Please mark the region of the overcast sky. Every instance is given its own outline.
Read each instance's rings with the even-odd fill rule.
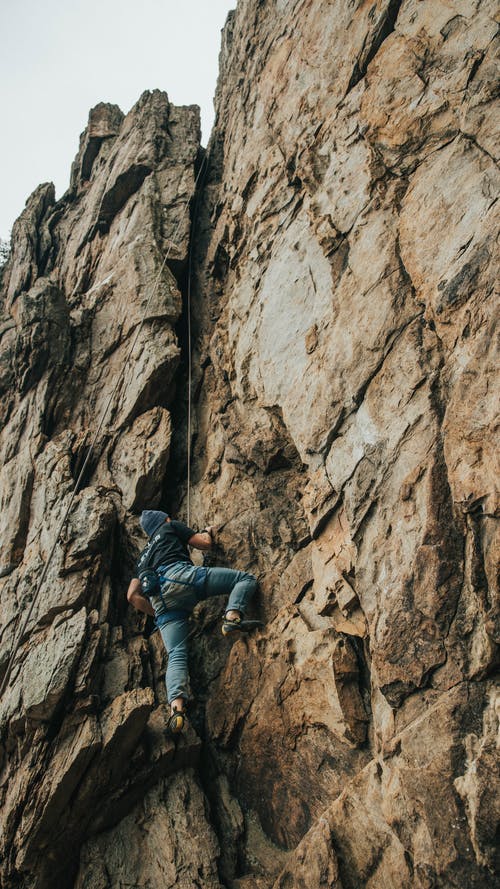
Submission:
[[[206,146],[213,120],[213,96],[217,79],[221,32],[229,10],[236,7],[236,0],[79,0],[0,0],[0,32],[2,36],[0,63],[2,134],[0,141],[0,238],[7,239],[14,221],[21,212],[28,196],[40,182],[54,181],[58,198],[68,188],[71,163],[78,149],[79,135],[86,126],[89,109],[101,101],[116,103],[126,113],[145,89],[165,89],[174,105],[197,104],[201,107],[202,141]]]

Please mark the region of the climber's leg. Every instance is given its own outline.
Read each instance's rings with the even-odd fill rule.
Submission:
[[[166,676],[167,698],[173,715],[169,721],[169,729],[173,732],[181,730],[184,724],[184,710],[189,695],[188,690],[188,646],[189,624],[187,619],[183,618],[176,620],[170,621],[163,625],[160,630],[168,656],[168,662]]]
[[[246,572],[223,568],[208,568],[205,589],[205,596],[209,597],[225,594],[229,595],[226,611],[235,611],[242,615],[244,614],[251,598],[254,594],[257,586],[257,580],[253,575]]]
[[[223,621],[222,631],[225,636],[236,630],[246,632],[261,626],[263,622],[255,620],[245,620],[244,615],[247,607],[257,587],[257,580],[253,575],[246,572],[223,568],[208,568],[205,589],[205,597],[228,594],[229,598]]]

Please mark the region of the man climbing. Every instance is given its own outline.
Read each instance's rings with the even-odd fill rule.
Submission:
[[[245,572],[222,568],[197,567],[193,564],[188,551],[188,546],[204,551],[209,550],[213,543],[212,527],[196,532],[181,522],[171,519],[167,513],[157,510],[144,510],[139,523],[150,539],[137,561],[136,576],[131,580],[126,597],[134,608],[155,618],[168,654],[168,663],[166,675],[167,696],[171,712],[167,728],[172,735],[181,732],[185,723],[185,710],[188,697],[188,653],[189,617],[197,602],[208,597],[228,594],[229,598],[222,623],[222,633],[226,636],[248,632],[262,625],[261,621],[244,619],[246,608],[256,589],[257,581],[254,576]]]

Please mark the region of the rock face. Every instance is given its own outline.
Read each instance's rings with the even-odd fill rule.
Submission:
[[[494,758],[493,684],[498,638],[498,602],[494,563],[498,548],[494,470],[494,242],[498,225],[498,186],[491,81],[496,31],[492,4],[302,2],[273,4],[241,3],[226,27],[199,249],[197,320],[200,375],[193,500],[196,515],[221,522],[220,540],[231,562],[242,562],[259,574],[267,630],[260,639],[233,647],[213,690],[207,676],[207,722],[217,768],[228,775],[240,804],[256,814],[268,838],[293,852],[275,886],[484,886],[493,881],[495,817],[477,785],[466,791],[467,775],[476,774],[471,746]]]
[[[39,186],[14,228],[12,255],[3,275],[2,330],[2,537],[2,666],[4,672],[15,639],[20,643],[1,704],[2,760],[2,875],[5,886],[100,886],[109,846],[137,839],[138,824],[149,820],[160,831],[175,820],[173,809],[167,818],[163,805],[174,795],[185,822],[200,823],[204,841],[185,867],[186,874],[204,875],[205,885],[215,887],[217,841],[204,813],[203,798],[194,774],[201,744],[191,729],[178,751],[167,738],[162,644],[156,637],[144,638],[144,622],[129,612],[124,595],[139,542],[133,510],[160,502],[171,441],[171,406],[175,401],[180,349],[175,329],[183,308],[179,285],[187,261],[190,224],[189,204],[194,194],[199,148],[199,109],[173,107],[164,92],[145,93],[126,117],[114,106],[101,105],[92,110],[73,168],[70,191],[55,204],[53,186]],[[88,464],[42,588],[38,582],[90,447]],[[176,885],[177,847],[173,843],[161,853],[162,885]],[[33,596],[34,610],[19,640]],[[144,873],[155,873],[155,864],[149,861]]]
[[[354,4],[316,0],[270,4],[240,0],[223,33],[216,122],[194,197],[202,157],[196,108],[173,108],[163,92],[146,93],[125,118],[116,105],[93,108],[72,171],[70,191],[56,204],[52,185],[39,186],[15,226],[12,255],[4,271],[1,324],[1,662],[4,671],[91,443],[89,463],[13,663],[1,705],[1,874],[6,885],[44,889],[58,880],[62,887],[230,887],[234,889],[494,887],[498,811],[498,621],[494,268],[499,180],[494,110],[496,9],[490,0],[383,0]],[[190,728],[176,749],[165,737],[164,655],[161,642],[127,606],[125,592],[139,546],[138,512],[160,504],[195,526],[216,525],[216,561],[255,572],[261,583],[256,609],[267,623],[262,633],[232,643],[215,632],[223,601],[202,602],[192,643]],[[189,245],[192,249],[193,398],[191,488],[186,488],[186,327],[182,309]]]

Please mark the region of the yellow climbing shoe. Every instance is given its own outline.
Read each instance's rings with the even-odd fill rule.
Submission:
[[[179,734],[183,730],[185,723],[185,711],[175,710],[169,718],[167,725],[167,730],[170,735],[174,736]]]
[[[237,633],[246,633],[264,626],[263,622],[258,620],[240,618],[234,619],[229,619],[225,617],[222,624],[222,635],[227,636]]]

